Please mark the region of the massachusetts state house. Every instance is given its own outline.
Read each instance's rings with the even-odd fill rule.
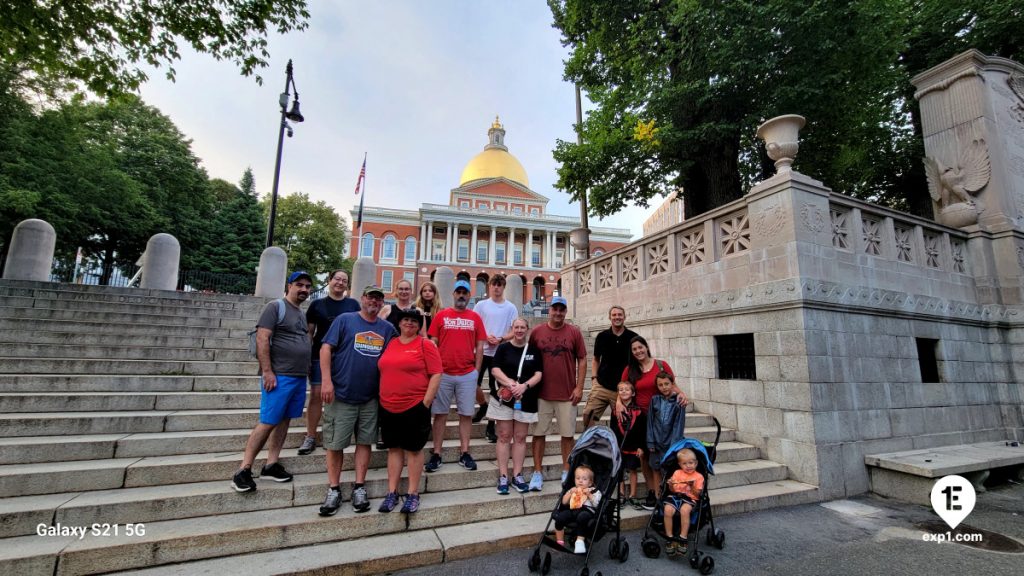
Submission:
[[[488,144],[466,164],[457,187],[451,190],[447,204],[424,203],[417,211],[364,206],[362,238],[355,227],[357,209],[352,211],[352,256],[371,256],[377,265],[377,282],[390,296],[398,279],[407,278],[418,288],[421,281],[432,280],[437,267],[448,266],[460,277],[475,284],[474,297],[484,297],[486,282],[495,273],[521,275],[524,288],[523,301],[546,301],[561,290],[560,268],[576,257],[569,241],[569,231],[581,225],[578,217],[547,214],[547,198],[530,189],[526,171],[504,144],[505,131],[497,117],[488,131]],[[591,227],[591,253],[598,255],[629,242],[631,235],[628,229]]]

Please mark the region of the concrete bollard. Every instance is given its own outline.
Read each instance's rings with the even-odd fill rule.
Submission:
[[[282,248],[275,246],[266,248],[261,254],[255,290],[255,296],[269,298],[279,298],[284,295],[287,276],[287,256]]]
[[[164,290],[176,290],[177,286],[180,256],[180,244],[174,236],[164,233],[159,233],[152,236],[148,242],[142,260],[142,274],[140,284],[141,288]]]
[[[451,307],[453,304],[453,293],[455,278],[455,274],[452,269],[446,266],[441,266],[436,269],[434,277],[434,284],[437,286],[438,292],[437,296],[440,300],[442,308]]]
[[[362,295],[363,289],[367,286],[376,284],[376,265],[372,257],[364,256],[357,259],[353,265],[352,276],[350,283],[350,296],[359,301]]]
[[[507,300],[515,305],[520,315],[522,314],[523,304],[523,282],[521,277],[517,274],[511,274],[506,277],[506,287],[504,295]]]
[[[21,222],[15,227],[2,277],[6,279],[39,281],[48,282],[50,278],[56,239],[55,229],[48,222],[38,219],[28,219]]]

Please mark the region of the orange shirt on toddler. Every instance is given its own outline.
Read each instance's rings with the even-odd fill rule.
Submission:
[[[695,471],[689,474],[681,469],[674,471],[671,477],[668,485],[669,489],[673,494],[681,496],[690,500],[696,503],[704,486],[704,480],[702,475]]]

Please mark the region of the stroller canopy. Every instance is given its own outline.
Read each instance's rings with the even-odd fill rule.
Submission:
[[[702,442],[693,438],[684,438],[674,443],[665,453],[661,462],[661,466],[664,467],[665,463],[675,459],[678,452],[685,448],[693,450],[697,457],[702,459],[709,475],[713,475],[713,464]]]
[[[607,459],[611,466],[609,472],[613,478],[617,475],[621,466],[621,453],[614,434],[610,428],[603,426],[594,426],[585,430],[570,453],[569,458],[570,465],[574,467],[581,454],[585,453]]]

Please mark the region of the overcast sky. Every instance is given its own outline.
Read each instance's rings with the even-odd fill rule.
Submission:
[[[354,188],[364,151],[367,155],[366,205],[414,209],[424,202],[446,203],[466,163],[487,144],[487,130],[497,113],[506,129],[506,145],[525,167],[533,190],[549,198],[548,211],[553,214],[579,216],[579,207],[554,188],[557,166],[551,155],[557,139],[574,140],[575,105],[573,85],[562,80],[563,62],[569,50],[563,48],[544,0],[311,0],[308,30],[270,38],[270,67],[262,71],[263,85],[241,76],[233,64],[183,50],[173,84],[158,70],[141,90],[144,100],[168,115],[185,134],[210,175],[236,183],[247,166],[252,166],[260,194],[271,191],[279,120],[278,96],[284,85],[286,61],[292,59],[305,122],[295,125],[294,137],[285,139],[280,188],[282,196],[300,190],[335,207],[348,219],[350,210],[358,201]],[[627,228],[639,238],[643,220],[652,210],[632,207],[593,225]]]

